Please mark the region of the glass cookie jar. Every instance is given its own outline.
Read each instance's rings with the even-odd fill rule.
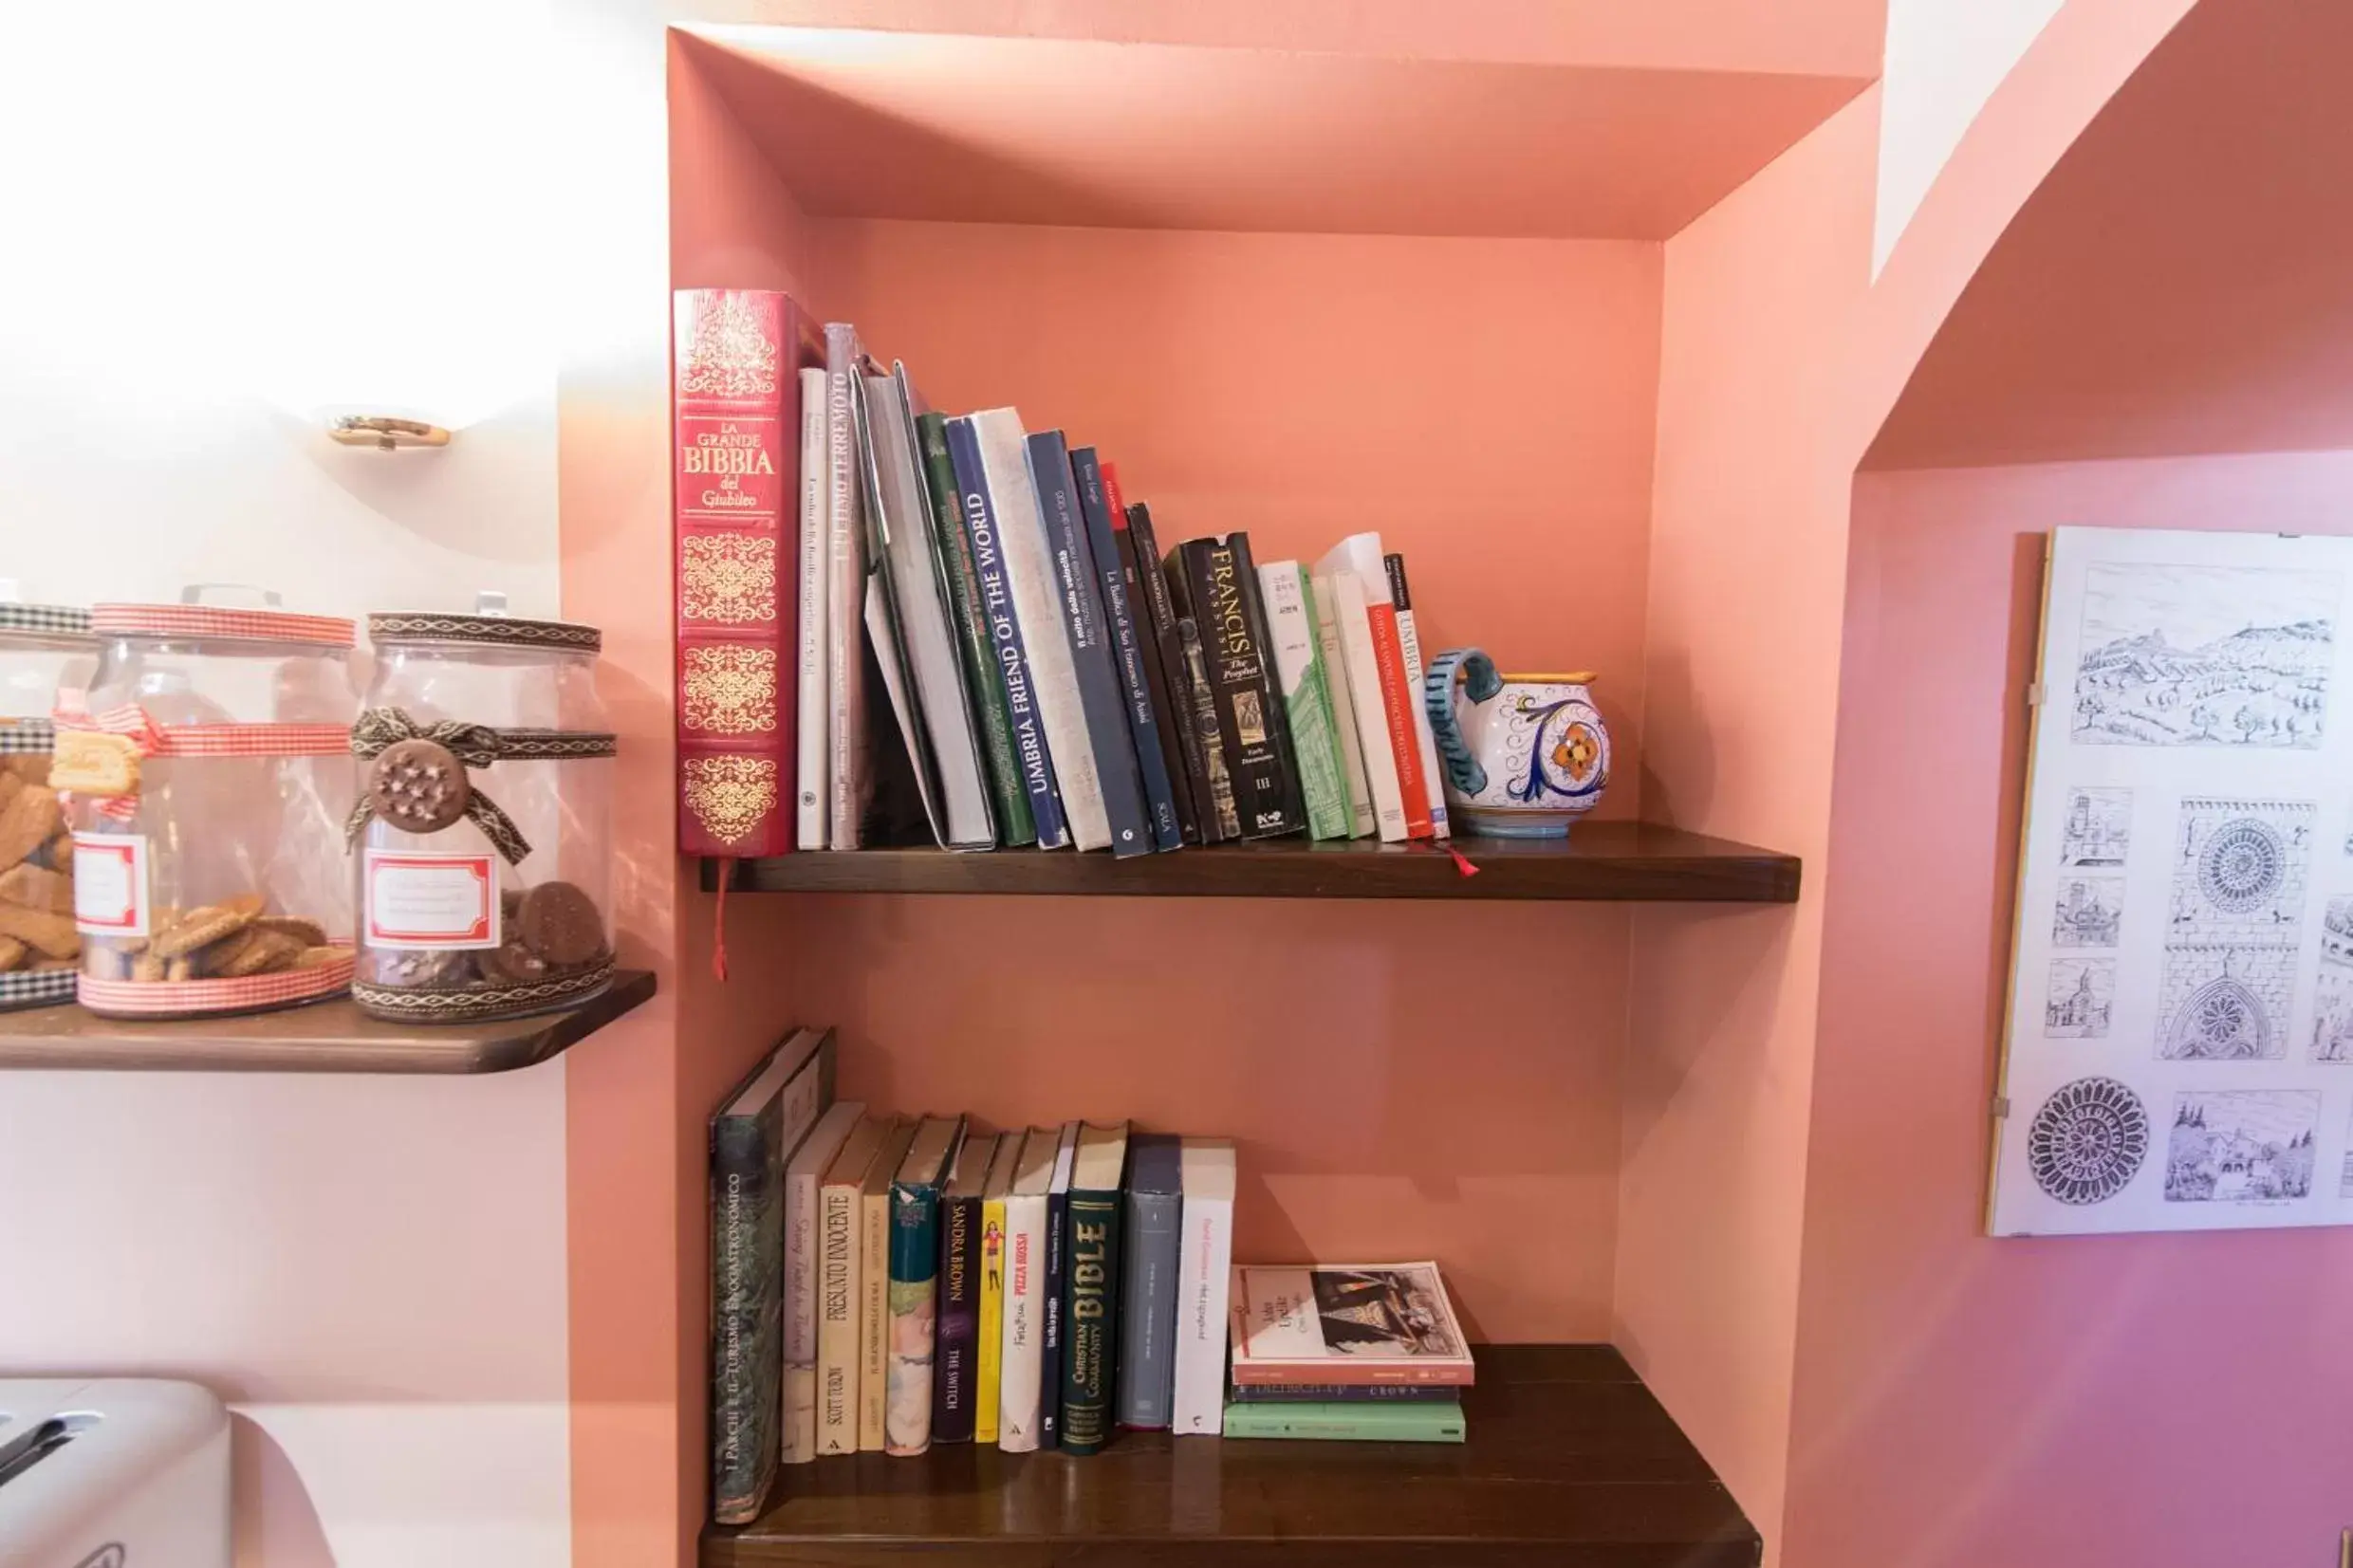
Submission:
[[[81,941],[72,920],[71,842],[57,794],[49,784],[53,711],[63,695],[78,708],[96,664],[96,648],[86,609],[23,603],[16,599],[14,582],[0,580],[0,1010],[53,1005],[74,998]]]
[[[353,997],[370,1016],[398,1021],[463,1022],[506,1018],[574,1005],[604,991],[614,973],[610,923],[610,791],[615,742],[594,686],[602,633],[584,625],[478,614],[398,613],[369,618],[377,671],[351,742],[362,772],[349,836],[357,856],[359,961]]]
[[[183,1017],[279,1007],[343,993],[353,969],[342,831],[354,788],[347,730],[356,706],[349,668],[356,632],[350,619],[285,613],[271,595],[252,594],[266,608],[213,603],[219,589],[190,589],[180,604],[99,604],[91,614],[102,653],[85,704],[61,704],[50,782],[70,802],[74,906],[83,957],[78,997],[88,1011],[117,1017]]]

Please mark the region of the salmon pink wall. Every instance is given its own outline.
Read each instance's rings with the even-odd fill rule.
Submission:
[[[2325,1564],[2353,1510],[2353,1340],[2344,1333],[2344,1303],[2353,1297],[2353,1233],[2337,1230],[1994,1242],[1981,1235],[1991,1094],[2007,956],[2045,530],[2066,525],[2347,533],[2353,452],[1862,474],[1857,481],[1814,1105],[1787,1559],[1806,1568],[1972,1568],[1992,1562],[2102,1568],[2179,1563]]]
[[[816,220],[812,272],[820,307],[857,322],[874,352],[903,357],[935,404],[956,411],[1011,401],[1032,430],[1060,425],[1116,458],[1129,497],[1150,501],[1162,540],[1247,528],[1259,559],[1312,558],[1347,531],[1374,527],[1409,558],[1427,647],[1480,640],[1508,667],[1591,666],[1622,750],[1606,815],[1638,813],[1643,583],[1659,253],[1643,244],[1135,231]],[[1235,1135],[1243,1141],[1242,1251],[1259,1258],[1437,1255],[1484,1337],[1598,1337],[1607,1331],[1628,915],[1616,910],[1180,901],[845,898],[806,902],[792,995],[805,1011],[843,1026],[844,1088],[899,1111],[967,1109],[1011,1125],[1082,1115]]]

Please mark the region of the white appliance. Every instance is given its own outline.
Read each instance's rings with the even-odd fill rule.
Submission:
[[[231,1560],[231,1440],[228,1413],[213,1393],[194,1384],[158,1379],[0,1379],[0,1568],[229,1568]]]

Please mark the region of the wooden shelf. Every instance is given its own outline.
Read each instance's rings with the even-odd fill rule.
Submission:
[[[267,1013],[160,1022],[128,1022],[97,1017],[73,1005],[0,1014],[0,1069],[167,1070],[414,1074],[486,1074],[529,1066],[554,1057],[648,1000],[656,991],[655,976],[644,970],[623,970],[603,995],[577,1008],[506,1022],[429,1025],[382,1023],[363,1017],[348,998]]]
[[[1190,849],[1122,860],[1102,853],[1005,851],[958,855],[929,848],[800,854],[737,861],[733,890],[758,892],[1563,900],[1795,902],[1801,864],[1794,857],[1663,826],[1602,821],[1582,825],[1566,840],[1463,838],[1454,843],[1479,872],[1466,876],[1448,855],[1425,846],[1292,839]],[[706,891],[717,888],[718,862],[706,860],[702,876]]]
[[[1614,1348],[1573,1346],[1482,1347],[1478,1386],[1464,1395],[1470,1440],[1461,1446],[1224,1440],[1124,1432],[1100,1455],[1006,1454],[990,1446],[941,1446],[916,1459],[866,1454],[784,1468],[768,1512],[748,1527],[706,1529],[699,1551],[702,1568],[760,1568],[785,1564],[860,1568],[920,1559],[931,1568],[1748,1568],[1761,1559],[1760,1538],[1725,1487]]]

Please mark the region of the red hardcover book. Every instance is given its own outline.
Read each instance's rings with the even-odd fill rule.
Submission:
[[[801,367],[823,364],[823,337],[800,304],[780,292],[747,289],[679,290],[674,297],[675,516],[677,656],[678,841],[681,854],[765,857],[795,849],[794,814],[801,478]]]

